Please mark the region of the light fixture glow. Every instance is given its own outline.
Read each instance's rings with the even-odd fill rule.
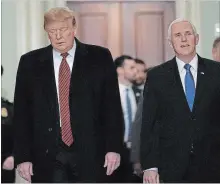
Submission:
[[[214,28],[215,32],[215,36],[220,36],[220,24],[218,23],[215,24],[215,30]]]

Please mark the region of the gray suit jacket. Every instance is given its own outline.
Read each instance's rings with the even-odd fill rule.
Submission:
[[[132,142],[131,149],[131,161],[132,163],[136,163],[140,162],[140,136],[142,120],[142,116],[143,102],[143,94],[141,94],[139,101],[135,118],[133,125],[132,123],[131,142]]]

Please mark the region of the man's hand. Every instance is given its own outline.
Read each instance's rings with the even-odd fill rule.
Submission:
[[[134,163],[133,166],[134,174],[140,177],[141,175],[142,177],[142,170],[141,165],[138,161],[137,163]]]
[[[10,156],[6,158],[3,164],[3,169],[8,170],[13,170],[14,168],[14,157],[12,156]]]
[[[111,175],[115,169],[116,170],[119,167],[120,163],[120,154],[112,152],[108,152],[105,156],[105,160],[104,167],[107,167],[106,175]]]
[[[145,172],[144,170],[143,182],[146,183],[159,183],[159,175],[157,171],[150,170],[146,170]]]
[[[30,182],[31,182],[31,177],[33,174],[33,170],[32,163],[30,162],[26,162],[19,164],[17,168],[19,175],[26,180]]]

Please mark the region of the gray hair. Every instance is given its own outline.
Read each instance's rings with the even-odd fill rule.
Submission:
[[[217,47],[220,43],[220,37],[218,37],[214,40],[213,44],[213,48],[217,48]]]
[[[181,22],[187,22],[191,24],[193,31],[194,35],[197,35],[197,32],[195,26],[188,20],[184,18],[179,18],[175,20],[170,23],[168,30],[168,40],[171,40],[171,29],[173,24]]]

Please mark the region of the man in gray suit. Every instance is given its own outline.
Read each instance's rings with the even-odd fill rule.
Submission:
[[[143,98],[143,94],[141,94],[137,108],[135,119],[133,124],[132,125],[131,142],[132,142],[131,149],[131,153],[130,158],[131,156],[131,161],[133,164],[134,174],[135,174],[140,177],[142,176],[142,171],[140,161],[140,136],[142,120],[142,114]]]
[[[142,122],[142,118],[143,100],[143,94],[142,92],[139,98],[137,109],[135,117],[134,122],[132,125],[131,140],[132,143],[131,148],[131,153],[130,157],[132,164],[133,162],[133,166],[134,174],[135,174],[140,177],[142,177],[142,170],[140,162],[140,135]],[[146,70],[146,75],[148,71],[152,69],[152,67],[151,67]]]
[[[218,37],[214,40],[213,44],[212,53],[213,60],[220,62],[220,37]]]

